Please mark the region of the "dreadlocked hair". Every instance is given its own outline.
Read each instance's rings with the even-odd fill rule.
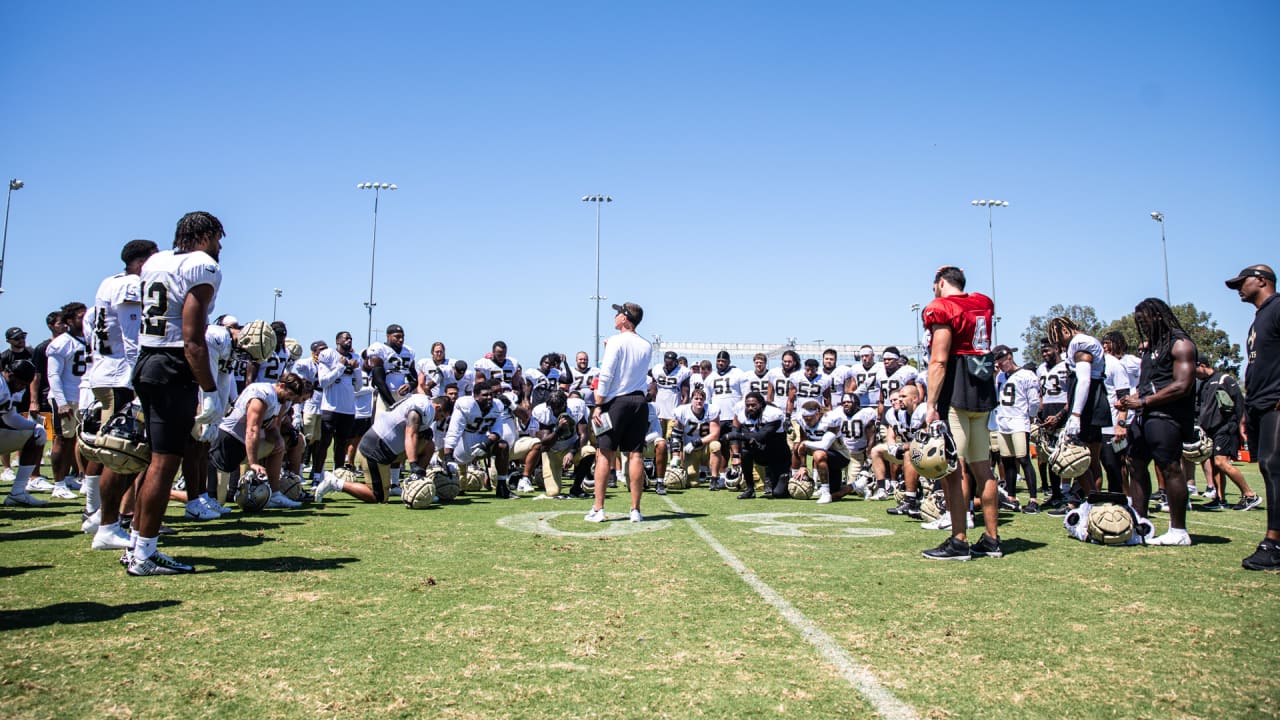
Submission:
[[[1124,356],[1128,351],[1128,346],[1127,339],[1123,333],[1118,331],[1113,331],[1106,334],[1102,339],[1103,342],[1108,343],[1112,346],[1114,352]]]
[[[1051,343],[1060,348],[1066,347],[1071,338],[1083,331],[1073,320],[1065,316],[1060,316],[1049,319],[1046,329],[1046,333],[1047,337]]]
[[[1185,332],[1169,306],[1163,301],[1157,298],[1146,298],[1135,307],[1135,321],[1140,339],[1145,340],[1149,351],[1157,354],[1170,351],[1174,340],[1174,333],[1185,334]],[[1139,321],[1140,316],[1144,321]]]
[[[175,231],[174,248],[178,250],[187,251],[192,250],[202,237],[212,234],[219,238],[225,235],[224,227],[217,218],[208,212],[196,211],[185,215],[179,220]]]

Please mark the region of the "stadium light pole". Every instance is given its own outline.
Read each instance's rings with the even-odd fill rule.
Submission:
[[[912,323],[915,328],[916,345],[917,363],[919,367],[923,362],[923,354],[920,341],[920,337],[921,321],[918,314],[922,306],[917,303],[913,303],[909,309],[913,319]]]
[[[1165,236],[1165,219],[1163,213],[1159,211],[1154,211],[1150,213],[1152,219],[1160,224],[1163,256],[1166,296],[1166,303],[1171,306],[1167,253],[1167,246]]]
[[[1008,207],[1009,202],[1001,200],[973,200],[970,204],[976,207],[985,207],[988,211],[989,241],[989,250],[991,270],[991,297],[993,304],[996,299],[995,267],[994,258],[993,225],[993,209],[996,207]],[[996,340],[996,329],[993,322],[992,333],[992,338],[993,344]]]
[[[375,200],[373,208],[373,227],[370,272],[369,300],[364,303],[368,311],[368,321],[366,346],[372,343],[372,320],[373,308],[377,305],[374,301],[374,275],[376,255],[376,240],[378,204],[380,193],[383,189],[391,191],[398,189],[397,185],[383,182],[362,182],[357,185],[358,189],[367,190],[372,188],[375,192]]]
[[[273,322],[275,322],[277,318],[278,301],[282,295],[282,289],[278,288],[274,288],[273,291],[274,295],[273,302]]]
[[[595,352],[594,361],[598,366],[601,360],[600,349],[600,301],[606,298],[600,293],[600,266],[601,208],[602,204],[612,202],[612,197],[605,195],[584,195],[580,201],[595,203],[597,211],[595,294],[590,298],[595,301],[596,316],[595,329]]]
[[[25,184],[22,180],[14,178],[9,181],[8,192],[6,200],[6,207],[3,234],[3,239],[0,243],[0,293],[3,293],[3,276],[5,257],[7,249],[7,231],[11,198],[13,191],[22,189]]]

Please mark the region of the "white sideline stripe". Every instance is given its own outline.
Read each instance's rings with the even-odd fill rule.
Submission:
[[[1266,528],[1264,522],[1261,528],[1255,528],[1249,529],[1232,526],[1218,524],[1201,521],[1198,519],[1194,521],[1194,525],[1203,525],[1217,528],[1234,530],[1240,532],[1248,533],[1261,531],[1265,533]],[[1187,524],[1192,525],[1193,523],[1189,521]]]
[[[684,517],[687,523],[739,576],[800,633],[803,638],[816,648],[823,658],[836,667],[850,685],[872,704],[881,717],[891,720],[917,720],[918,716],[913,709],[897,698],[881,684],[873,674],[847,654],[834,639],[768,585],[692,517]],[[686,514],[669,496],[663,496],[666,502],[676,513]]]
[[[54,528],[72,524],[78,521],[74,520],[68,520],[19,530],[0,531],[0,535],[14,535],[26,533],[37,532],[42,530]]]

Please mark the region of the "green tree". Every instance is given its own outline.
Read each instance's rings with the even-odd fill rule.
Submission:
[[[1171,307],[1176,318],[1196,345],[1199,352],[1208,356],[1213,366],[1238,377],[1242,361],[1242,357],[1239,344],[1231,342],[1226,332],[1219,328],[1209,313],[1198,311],[1192,302]],[[1122,332],[1128,341],[1132,352],[1137,353],[1138,335],[1133,313],[1129,313],[1123,317],[1114,321],[1101,331],[1101,335],[1114,331]]]
[[[1043,359],[1040,348],[1040,340],[1046,336],[1046,326],[1051,318],[1065,316],[1071,319],[1087,334],[1096,335],[1102,330],[1103,325],[1099,320],[1093,307],[1085,305],[1067,305],[1055,304],[1049,308],[1045,315],[1031,317],[1022,335],[1023,342],[1022,355],[1024,362],[1039,364]]]

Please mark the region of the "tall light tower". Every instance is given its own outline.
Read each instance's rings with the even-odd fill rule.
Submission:
[[[921,347],[920,336],[922,321],[919,315],[922,306],[917,303],[913,303],[909,309],[912,315],[912,323],[915,329],[917,364],[920,368],[923,364],[923,351]]]
[[[1159,211],[1154,211],[1150,213],[1152,219],[1160,224],[1161,230],[1162,250],[1163,254],[1166,296],[1166,303],[1171,306],[1167,254],[1167,246],[1165,236],[1165,219],[1163,213]]]
[[[991,298],[994,304],[996,298],[995,268],[994,257],[993,226],[993,209],[996,207],[1008,207],[1009,202],[1001,200],[972,200],[971,205],[988,209],[989,241],[989,250],[991,270]],[[992,338],[993,344],[996,340],[996,329],[993,321],[992,334]]]
[[[595,354],[593,360],[598,366],[601,360],[600,335],[600,303],[605,297],[601,295],[600,284],[600,262],[601,210],[602,204],[612,202],[611,196],[603,195],[585,195],[580,199],[584,202],[595,203],[597,210],[596,257],[596,276],[595,293],[590,299],[595,301],[596,316],[595,331]]]
[[[366,345],[372,344],[372,320],[373,308],[377,305],[374,301],[374,275],[376,256],[376,242],[378,203],[381,189],[392,191],[398,189],[396,185],[383,182],[362,182],[357,185],[358,189],[367,190],[372,188],[375,192],[375,201],[373,207],[373,230],[371,254],[369,300],[364,304],[368,311],[368,320]]]
[[[9,181],[4,224],[3,239],[0,243],[0,293],[3,293],[3,276],[5,256],[7,249],[7,230],[9,218],[9,210],[13,191],[22,189],[26,183],[16,178]]]
[[[278,288],[274,288],[273,291],[274,295],[273,302],[273,322],[275,322],[277,318],[278,301],[282,295],[282,289]]]

